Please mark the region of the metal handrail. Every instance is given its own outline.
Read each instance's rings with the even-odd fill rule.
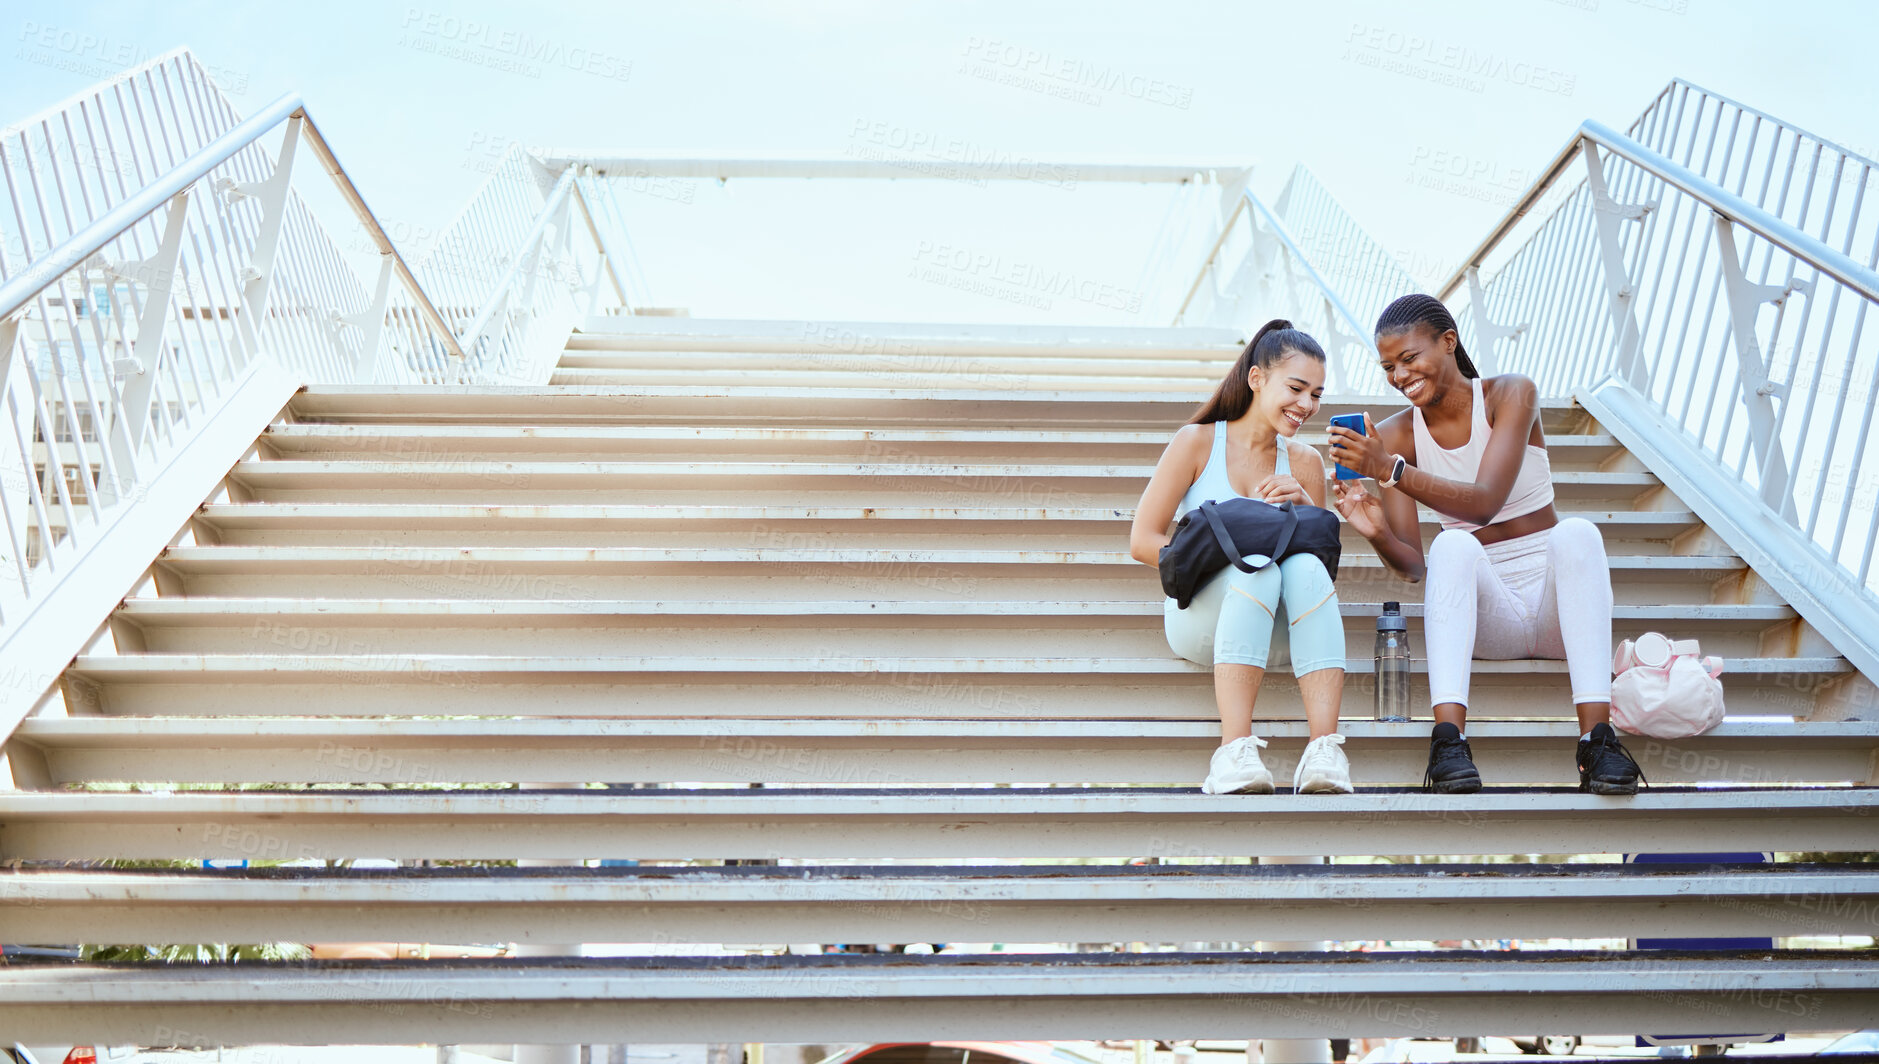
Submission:
[[[22,310],[49,282],[83,263],[127,230],[169,202],[177,194],[193,185],[210,171],[301,109],[300,96],[290,92],[221,136],[181,164],[143,188],[29,264],[29,268],[0,285],[0,319],[8,318]]]
[[[1465,281],[1470,270],[1479,268],[1489,253],[1510,234],[1565,172],[1578,153],[1583,141],[1582,130],[1574,134],[1549,165],[1518,199],[1515,205],[1463,261],[1435,293],[1436,298],[1446,302]]]
[[[1657,449],[1651,460],[1682,463],[1693,485],[1717,481],[1701,503],[1728,506],[1740,520],[1730,541],[1754,534],[1774,581],[1798,582],[1782,591],[1824,633],[1844,617],[1879,615],[1879,587],[1872,579],[1879,525],[1869,502],[1873,342],[1865,321],[1879,304],[1879,232],[1860,215],[1878,165],[1789,124],[1675,80],[1625,133],[1592,120],[1582,123],[1550,169],[1441,291],[1446,298],[1463,282],[1471,293],[1459,327],[1491,352],[1492,337],[1525,334],[1504,368],[1532,376],[1545,394],[1596,397]],[[1480,280],[1476,268],[1559,177],[1575,154],[1584,162],[1584,178],[1538,226],[1526,226],[1519,249],[1498,251],[1495,277]],[[1850,646],[1842,624],[1831,640],[1850,656],[1879,654]],[[1739,514],[1739,496],[1758,501],[1754,514]]]
[[[1666,88],[1666,93],[1671,88],[1680,86],[1690,91],[1702,94],[1775,125],[1795,130],[1824,147],[1845,156],[1879,168],[1879,161],[1846,148],[1838,143],[1803,130],[1765,111],[1743,103],[1733,98],[1695,84],[1681,77],[1674,77]]]
[[[1491,251],[1503,241],[1531,211],[1541,198],[1557,183],[1594,129],[1619,138],[1626,144],[1645,152],[1650,150],[1596,122],[1588,121],[1581,126],[1540,175],[1516,201],[1514,205],[1436,291],[1437,298],[1446,301],[1465,284],[1469,270],[1479,268]],[[1749,115],[1804,136],[1825,148],[1879,169],[1879,162],[1848,149],[1835,142],[1798,128],[1766,112],[1680,78],[1673,78],[1666,87],[1665,94],[1677,87],[1709,97]],[[1613,142],[1597,138],[1592,138],[1635,162],[1644,163]],[[1673,184],[1679,183],[1653,169],[1652,173]],[[1743,224],[1760,233],[1759,229],[1743,216]],[[1693,173],[1678,166],[1679,173],[1687,175]],[[1668,162],[1660,153],[1651,153]],[[1752,211],[1760,212],[1760,208],[1749,206]],[[1706,181],[1699,175],[1694,175],[1698,181]],[[1826,266],[1814,263],[1825,271]]]
[[[303,108],[298,113],[305,121],[305,134],[327,173],[362,224],[381,254],[391,256],[391,264],[401,283],[414,300],[419,311],[441,340],[449,354],[460,359],[465,357],[464,348],[413,273],[403,256],[394,245],[344,169],[310,115]]]
[[[222,135],[36,259],[27,269],[0,285],[0,321],[23,310],[48,283],[81,264],[211,172],[282,123],[296,117],[302,118],[327,172],[384,253],[394,255],[393,264],[411,297],[451,354],[463,359],[462,347],[406,265],[323,138],[319,136],[299,94],[289,92]]]
[[[567,197],[575,176],[575,169],[570,166],[563,170],[548,196],[531,229],[496,285],[489,299],[465,329],[462,341],[464,348],[474,350],[502,305],[508,301],[518,275],[531,250],[538,246],[553,215]]]
[[[1370,332],[1356,318],[1329,283],[1310,262],[1279,218],[1249,190],[1245,194],[1246,200],[1267,219],[1273,232],[1310,277],[1323,291],[1327,301],[1349,325],[1353,336],[1361,342]]]
[[[1564,172],[1587,142],[1603,147],[1714,210],[1804,262],[1856,290],[1868,299],[1879,303],[1879,274],[1794,226],[1634,140],[1594,120],[1584,121],[1549,169],[1526,192],[1511,211],[1438,290],[1436,298],[1446,300],[1465,282],[1468,270],[1477,268]]]
[[[1879,303],[1879,274],[1814,237],[1667,158],[1601,124],[1588,120],[1580,126],[1579,139],[1599,144],[1671,186],[1710,207],[1803,262],[1857,290],[1869,300]]]

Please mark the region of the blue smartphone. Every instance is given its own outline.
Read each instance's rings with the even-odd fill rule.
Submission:
[[[1361,412],[1330,417],[1330,425],[1346,428],[1361,435],[1366,435],[1365,415]],[[1336,464],[1335,480],[1358,480],[1363,478],[1360,474],[1340,464]]]

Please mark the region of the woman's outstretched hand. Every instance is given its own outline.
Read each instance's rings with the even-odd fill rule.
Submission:
[[[1382,535],[1387,526],[1381,500],[1370,492],[1361,480],[1344,480],[1335,482],[1336,508],[1352,528],[1367,539],[1373,540]]]
[[[1331,426],[1329,448],[1334,462],[1371,479],[1381,479],[1389,475],[1392,460],[1376,430],[1375,425],[1367,416],[1365,420],[1366,433],[1360,434],[1338,425]]]

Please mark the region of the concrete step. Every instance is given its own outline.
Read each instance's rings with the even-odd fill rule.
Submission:
[[[558,461],[598,461],[632,459],[695,460],[773,460],[795,458],[829,461],[993,462],[1019,460],[1051,463],[1152,464],[1169,442],[1173,427],[1152,431],[1066,431],[978,429],[903,429],[634,425],[496,425],[276,423],[260,440],[267,457],[320,458],[387,458],[400,461],[525,460],[546,456]],[[1547,439],[1555,469],[1598,469],[1624,452],[1609,434],[1561,434]],[[1329,439],[1321,418],[1315,418],[1293,438],[1324,451]]]
[[[1127,1039],[1152,1030],[1205,1039],[1324,1038],[1326,1030],[1373,1036],[1556,1031],[1611,1034],[1712,1027],[1722,1017],[1736,1030],[1852,1029],[1869,1022],[1879,1001],[1879,964],[1869,951],[1763,951],[1722,953],[1593,951],[1312,954],[1103,954],[1024,956],[651,957],[113,967],[41,963],[0,967],[0,1022],[23,1043],[159,1044],[181,1038],[200,1045],[328,1044],[337,1032],[360,1044],[449,1044],[475,1037],[504,1042],[615,1044],[625,1030],[639,1043],[695,1043],[704,1031],[727,1042],[824,1043],[955,1039]]]
[[[288,653],[607,654],[628,646],[640,654],[825,655],[832,653],[948,656],[1167,656],[1162,605],[1150,601],[1084,602],[663,602],[590,600],[563,603],[503,600],[252,600],[151,598],[127,600],[113,617],[120,652],[281,654]],[[1700,638],[1707,653],[1754,657],[1796,627],[1793,609],[1779,604],[1720,604],[1704,606],[1630,605],[1615,607],[1615,632],[1622,638],[1653,630]],[[1340,601],[1349,648],[1358,656],[1371,645],[1381,602]],[[1411,603],[1406,615],[1421,617],[1422,605]],[[1411,637],[1419,646],[1421,625],[1414,625]]]
[[[299,715],[490,715],[636,717],[1002,718],[1210,720],[1215,716],[1211,675],[1205,668],[1173,657],[989,658],[892,657],[839,654],[828,656],[489,656],[368,653],[331,655],[85,655],[65,672],[67,699],[85,710],[123,715],[278,716],[289,706]],[[1817,690],[1853,670],[1841,657],[1733,658],[1728,672],[1730,710],[1738,715],[1793,715],[1812,708]],[[1548,660],[1476,661],[1470,707],[1481,718],[1570,714],[1566,662]],[[1276,669],[1263,686],[1256,711],[1262,719],[1290,719],[1302,714],[1295,681]],[[1371,657],[1348,657],[1346,699],[1355,716],[1370,704]]]
[[[933,549],[981,546],[991,543],[1031,550],[1100,550],[1126,543],[1133,517],[1133,508],[1026,506],[863,506],[622,504],[500,505],[378,502],[374,503],[212,503],[200,508],[194,520],[198,543],[228,546],[288,545],[515,546],[666,546],[678,541],[693,546],[835,547]],[[1679,548],[1676,539],[1700,531],[1702,524],[1690,510],[1618,511],[1561,507],[1561,512],[1599,523],[1610,553],[1669,554]],[[1343,550],[1355,554],[1373,549],[1346,525]],[[1425,546],[1441,529],[1434,515],[1425,511],[1422,530]]]
[[[405,387],[320,385],[298,392],[287,408],[290,420],[301,423],[380,424],[572,425],[854,429],[885,430],[995,429],[1000,430],[1143,431],[1173,433],[1211,393],[1211,384],[1182,395],[1156,394],[1122,397],[1110,392],[781,388],[717,385],[614,387],[442,386]],[[1541,403],[1542,427],[1549,436],[1590,431],[1592,421],[1570,400],[1548,400]],[[1367,411],[1378,417],[1403,405],[1401,401],[1374,397],[1324,402],[1317,417],[1325,423],[1336,414]]]
[[[555,719],[157,718],[86,716],[27,719],[12,739],[16,757],[28,745],[44,759],[51,787],[86,781],[271,782],[402,785],[456,781],[495,783],[557,778],[644,783],[677,781],[881,786],[1019,784],[1198,786],[1218,741],[1218,725],[1206,721],[876,719],[859,729],[852,721],[820,719]],[[1739,787],[1878,783],[1879,722],[1806,723],[1730,720],[1704,736],[1674,741],[1635,736],[1624,740],[1652,785],[1726,784]],[[1488,786],[1557,786],[1574,781],[1572,759],[1579,730],[1573,721],[1481,721],[1469,724],[1470,743]],[[1430,722],[1387,723],[1368,720],[1368,705],[1350,704],[1340,730],[1358,787],[1420,785],[1426,765]],[[1264,721],[1257,732],[1270,743],[1261,756],[1281,784],[1288,782],[1309,733],[1302,721]]]
[[[9,914],[9,935],[34,941],[199,942],[222,936],[244,941],[362,942],[717,943],[729,932],[752,943],[957,941],[966,938],[1004,942],[1215,942],[1229,930],[1233,940],[1437,940],[1864,934],[1879,903],[1879,871],[1860,865],[1323,865],[1170,864],[1159,866],[906,866],[545,869],[225,869],[196,871],[34,870],[0,872],[0,904]]]
[[[246,597],[556,599],[694,600],[712,598],[747,600],[818,598],[899,600],[964,599],[1078,599],[1164,601],[1156,574],[1121,550],[1092,551],[803,549],[756,547],[412,547],[260,546],[181,546],[168,549],[155,565],[164,594]],[[1612,556],[1615,600],[1628,604],[1709,604],[1739,588],[1746,568],[1739,558],[1710,555],[1646,556]],[[1353,601],[1422,601],[1422,586],[1396,578],[1371,551],[1346,553],[1339,566],[1339,597]]]
[[[1859,851],[1870,847],[1879,788],[1661,789],[1621,798],[1531,790],[1452,795],[1383,791],[1346,795],[1215,795],[1141,789],[800,790],[733,786],[706,790],[170,792],[152,794],[0,792],[0,860],[232,858],[273,859],[385,857],[461,860],[546,859],[615,855],[645,859],[769,858],[966,860],[1159,856],[1733,852],[1764,850]]]
[[[811,497],[823,505],[882,506],[968,506],[1000,505],[1134,508],[1153,471],[1153,466],[1082,465],[754,462],[487,462],[483,461],[417,462],[246,460],[231,469],[228,482],[240,501],[357,502],[375,501],[546,504],[554,503],[789,504]],[[1570,508],[1631,509],[1662,486],[1655,476],[1642,472],[1561,471],[1554,474],[1555,494]],[[1652,502],[1641,509],[1674,508]]]

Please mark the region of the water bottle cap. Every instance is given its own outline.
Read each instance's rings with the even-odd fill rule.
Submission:
[[[1390,631],[1407,632],[1406,620],[1400,612],[1400,602],[1383,602],[1383,612],[1378,616],[1376,628],[1380,632]]]

